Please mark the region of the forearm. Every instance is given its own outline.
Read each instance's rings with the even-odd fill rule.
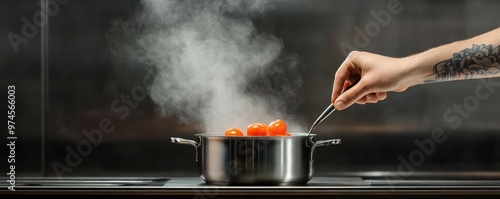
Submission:
[[[496,77],[500,77],[500,28],[470,39],[465,40],[452,43],[431,49],[422,53],[407,57],[408,64],[410,76],[416,76],[412,85],[427,83],[448,81],[479,78]]]

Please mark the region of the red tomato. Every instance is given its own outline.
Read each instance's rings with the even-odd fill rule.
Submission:
[[[270,123],[268,127],[268,134],[271,136],[281,136],[285,135],[287,130],[286,123],[283,121],[279,119]]]
[[[240,130],[236,128],[229,128],[231,129],[227,129],[225,133],[225,136],[244,136],[244,135],[241,130]]]
[[[247,129],[247,136],[264,136],[268,135],[267,129],[267,125],[262,123],[255,123],[250,125],[249,125]]]

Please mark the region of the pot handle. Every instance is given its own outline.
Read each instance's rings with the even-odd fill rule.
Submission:
[[[195,161],[198,162],[198,150],[199,144],[195,141],[181,138],[175,137],[171,137],[171,143],[178,144],[183,144],[190,145],[194,147],[195,147]]]
[[[341,144],[341,139],[330,139],[328,140],[322,140],[314,142],[311,148],[310,162],[313,162],[313,156],[315,148],[321,146],[325,146],[336,145]]]

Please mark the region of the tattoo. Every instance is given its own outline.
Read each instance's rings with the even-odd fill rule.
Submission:
[[[491,45],[477,45],[473,44],[472,48],[467,48],[459,52],[460,53],[455,53],[451,59],[440,62],[433,67],[433,71],[436,75],[435,82],[448,81],[454,80],[469,79],[476,77],[493,75],[499,73],[500,73],[500,45],[495,48]]]

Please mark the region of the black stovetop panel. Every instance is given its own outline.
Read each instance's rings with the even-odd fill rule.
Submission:
[[[500,194],[500,173],[453,173],[452,175],[444,173],[419,173],[407,178],[402,178],[392,173],[376,171],[378,172],[350,173],[344,173],[331,176],[316,176],[307,185],[281,186],[258,185],[244,186],[225,186],[205,184],[199,177],[65,177],[61,179],[53,177],[28,177],[21,177],[16,179],[16,192],[10,192],[6,189],[0,190],[0,194],[10,194],[25,195],[42,194],[54,196],[63,195],[77,196],[82,194],[87,195],[112,195],[118,197],[133,195],[142,198],[138,196],[154,195],[177,196],[181,195],[191,199],[195,197],[210,198],[230,198],[235,195],[244,196],[260,196],[296,198],[326,197],[336,195],[384,196],[383,198],[390,196],[398,197],[412,195],[429,195],[446,196],[456,197],[456,195],[490,195],[497,199]],[[6,179],[0,180],[0,186],[7,187]]]
[[[93,188],[100,189],[105,188],[112,189],[116,187],[126,187],[131,189],[152,188],[162,189],[181,188],[195,188],[199,187],[224,189],[243,188],[280,189],[290,187],[306,189],[317,187],[328,187],[332,188],[345,187],[353,187],[351,188],[362,187],[367,188],[371,187],[375,188],[388,187],[407,187],[411,186],[426,187],[434,187],[438,186],[443,187],[455,187],[460,186],[469,187],[473,186],[496,187],[500,188],[500,180],[494,179],[458,179],[432,178],[426,179],[422,178],[410,179],[401,179],[389,177],[314,177],[307,185],[277,186],[268,185],[262,186],[257,185],[245,186],[225,186],[205,184],[199,177],[176,177],[172,178],[164,177],[153,178],[141,177],[65,177],[60,179],[52,177],[40,178],[42,177],[34,177],[30,178],[18,178],[16,181],[16,188],[21,189],[42,189],[40,188],[55,189],[59,188],[68,189],[89,189]],[[2,179],[1,186],[7,186],[6,181]]]

